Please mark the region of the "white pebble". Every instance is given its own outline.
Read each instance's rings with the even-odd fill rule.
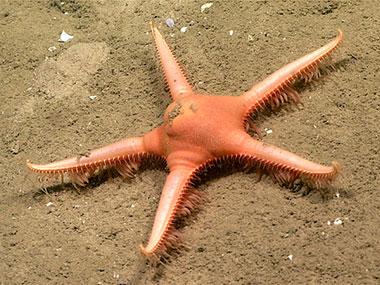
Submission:
[[[167,18],[165,22],[168,27],[173,27],[174,25],[174,20],[172,18],[168,18],[168,20]]]
[[[234,32],[233,30],[230,30],[229,33],[230,36],[232,36]]]
[[[267,130],[266,131],[267,134],[271,134],[273,131],[269,129]]]
[[[288,258],[291,262],[293,258],[293,257],[292,253],[291,255],[288,256]]]
[[[48,207],[53,205],[53,203],[52,202],[48,202],[46,205],[47,207],[48,205]]]
[[[204,10],[209,8],[214,4],[212,3],[206,3],[202,5],[201,8],[201,12],[204,12]]]
[[[340,218],[337,218],[336,220],[335,218],[334,225],[341,225],[343,223],[341,219]]]
[[[185,33],[187,31],[187,27],[183,27],[179,30],[183,33]]]

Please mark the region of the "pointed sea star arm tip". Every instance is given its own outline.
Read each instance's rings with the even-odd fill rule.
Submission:
[[[282,184],[288,185],[292,185],[297,178],[304,178],[312,181],[317,188],[321,186],[327,185],[334,181],[339,171],[340,167],[339,163],[333,161],[331,166],[326,166],[312,162],[297,155],[269,144],[249,138],[247,138],[241,148],[239,155],[244,163],[250,168],[256,168],[269,174],[277,181]]]
[[[42,165],[38,165],[38,164],[31,163],[29,159],[27,159],[26,162],[27,167],[32,170],[32,171],[37,172],[38,170]]]
[[[308,82],[314,78],[318,78],[321,74],[321,70],[326,70],[325,65],[332,66],[331,55],[338,47],[342,41],[343,35],[342,31],[339,28],[337,37],[318,49],[284,66],[254,86],[249,90],[241,95],[247,109],[242,120],[247,121],[250,115],[261,109],[269,108],[271,109],[275,109],[285,102],[292,101],[297,104],[300,102],[299,94],[293,89],[295,82],[302,79]]]
[[[334,161],[332,161],[333,167],[335,172],[338,173],[339,173],[339,172],[341,168],[340,164],[338,162]]]
[[[199,207],[204,200],[204,194],[194,188],[194,184],[197,179],[197,175],[198,167],[181,166],[172,168],[170,173],[166,180],[164,188],[162,192],[150,238],[146,246],[140,245],[140,252],[149,259],[155,259],[163,257],[168,259],[171,250],[182,246],[184,239],[178,228],[176,221],[190,215],[192,211]]]
[[[343,39],[343,33],[341,29],[338,29],[338,36],[337,36],[340,40]]]
[[[151,22],[150,24],[151,30],[153,34],[158,52],[160,57],[162,68],[163,66],[164,73],[168,83],[173,100],[175,100],[189,95],[193,95],[194,92],[187,79],[184,71],[179,65],[166,42],[157,28]]]
[[[148,256],[148,253],[144,247],[142,243],[139,245],[139,250],[142,255],[147,256]]]
[[[89,182],[89,178],[93,176],[96,171],[99,175],[103,170],[113,168],[121,175],[129,178],[133,178],[139,167],[142,162],[149,162],[157,165],[163,163],[164,159],[161,155],[147,152],[142,137],[132,137],[92,151],[89,154],[81,155],[46,164],[33,164],[27,161],[27,166],[40,177],[43,181],[54,182],[56,177],[62,177],[66,174],[74,185],[78,184],[83,186]]]

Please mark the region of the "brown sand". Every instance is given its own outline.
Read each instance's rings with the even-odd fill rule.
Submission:
[[[0,222],[0,284],[207,284],[379,284],[380,272],[379,222],[380,206],[379,174],[380,104],[379,78],[380,70],[380,9],[378,1],[213,1],[214,5],[201,13],[200,6],[208,1],[112,1],[99,0],[39,1],[3,0],[0,5],[1,99]],[[43,163],[79,154],[130,136],[140,136],[162,123],[163,113],[170,101],[160,69],[149,25],[150,20],[158,26],[179,60],[186,68],[194,89],[200,93],[238,95],[283,65],[319,47],[335,37],[338,29],[344,31],[344,42],[338,57],[342,68],[301,91],[303,107],[286,109],[261,121],[258,128],[273,130],[263,140],[320,163],[328,164],[334,159],[341,164],[343,171],[338,197],[323,198],[316,191],[305,196],[285,189],[265,178],[257,184],[254,174],[229,173],[208,181],[200,187],[209,195],[210,201],[192,223],[183,229],[192,247],[183,251],[159,277],[144,267],[139,273],[140,256],[137,245],[148,240],[160,194],[167,172],[160,170],[147,170],[138,174],[136,180],[110,179],[77,192],[71,185],[52,187],[49,195],[42,193],[25,166],[26,159]],[[75,38],[66,44],[56,42],[63,29]],[[173,28],[166,27],[165,20],[170,17],[176,22]],[[189,27],[185,33],[178,31],[183,26]],[[333,225],[338,217],[343,224]],[[56,46],[55,52],[47,49]]]

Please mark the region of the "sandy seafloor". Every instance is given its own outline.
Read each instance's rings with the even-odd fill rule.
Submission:
[[[212,1],[213,5],[202,13],[200,7],[207,1],[108,1],[104,0],[36,1],[2,0],[0,4],[0,112],[1,116],[0,165],[0,284],[371,284],[380,284],[380,191],[379,187],[380,105],[380,6],[378,1]],[[329,197],[322,197],[316,190],[307,195],[283,188],[268,178],[257,183],[255,173],[228,172],[206,181],[200,188],[208,194],[210,201],[183,231],[191,245],[157,275],[148,268],[140,268],[139,243],[147,243],[167,170],[148,170],[139,173],[135,180],[128,181],[119,177],[96,183],[78,192],[70,185],[49,188],[49,195],[44,194],[24,164],[26,159],[43,163],[81,154],[130,136],[141,136],[162,123],[163,114],[171,99],[167,92],[149,26],[150,21],[157,25],[180,62],[185,66],[194,89],[199,93],[239,95],[285,64],[321,46],[335,37],[338,29],[344,32],[344,42],[336,59],[339,64],[338,70],[300,90],[302,108],[284,108],[259,122],[258,127],[265,135],[263,140],[323,164],[338,161],[342,168],[339,185]],[[67,43],[56,42],[63,29],[75,37]],[[175,25],[171,29],[164,24],[167,18],[174,18]],[[179,30],[188,27],[184,34]]]

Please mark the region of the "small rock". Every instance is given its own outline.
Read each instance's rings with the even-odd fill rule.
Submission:
[[[341,219],[340,218],[337,218],[336,220],[335,218],[334,225],[341,225],[343,223]]]
[[[165,22],[168,27],[173,27],[174,25],[174,20],[172,18],[168,18],[168,20],[167,18]]]
[[[201,8],[201,12],[204,12],[204,10],[209,8],[214,4],[212,3],[206,3],[202,5]]]
[[[18,142],[15,142],[10,149],[10,151],[14,154],[18,154],[20,150],[20,147]]]

